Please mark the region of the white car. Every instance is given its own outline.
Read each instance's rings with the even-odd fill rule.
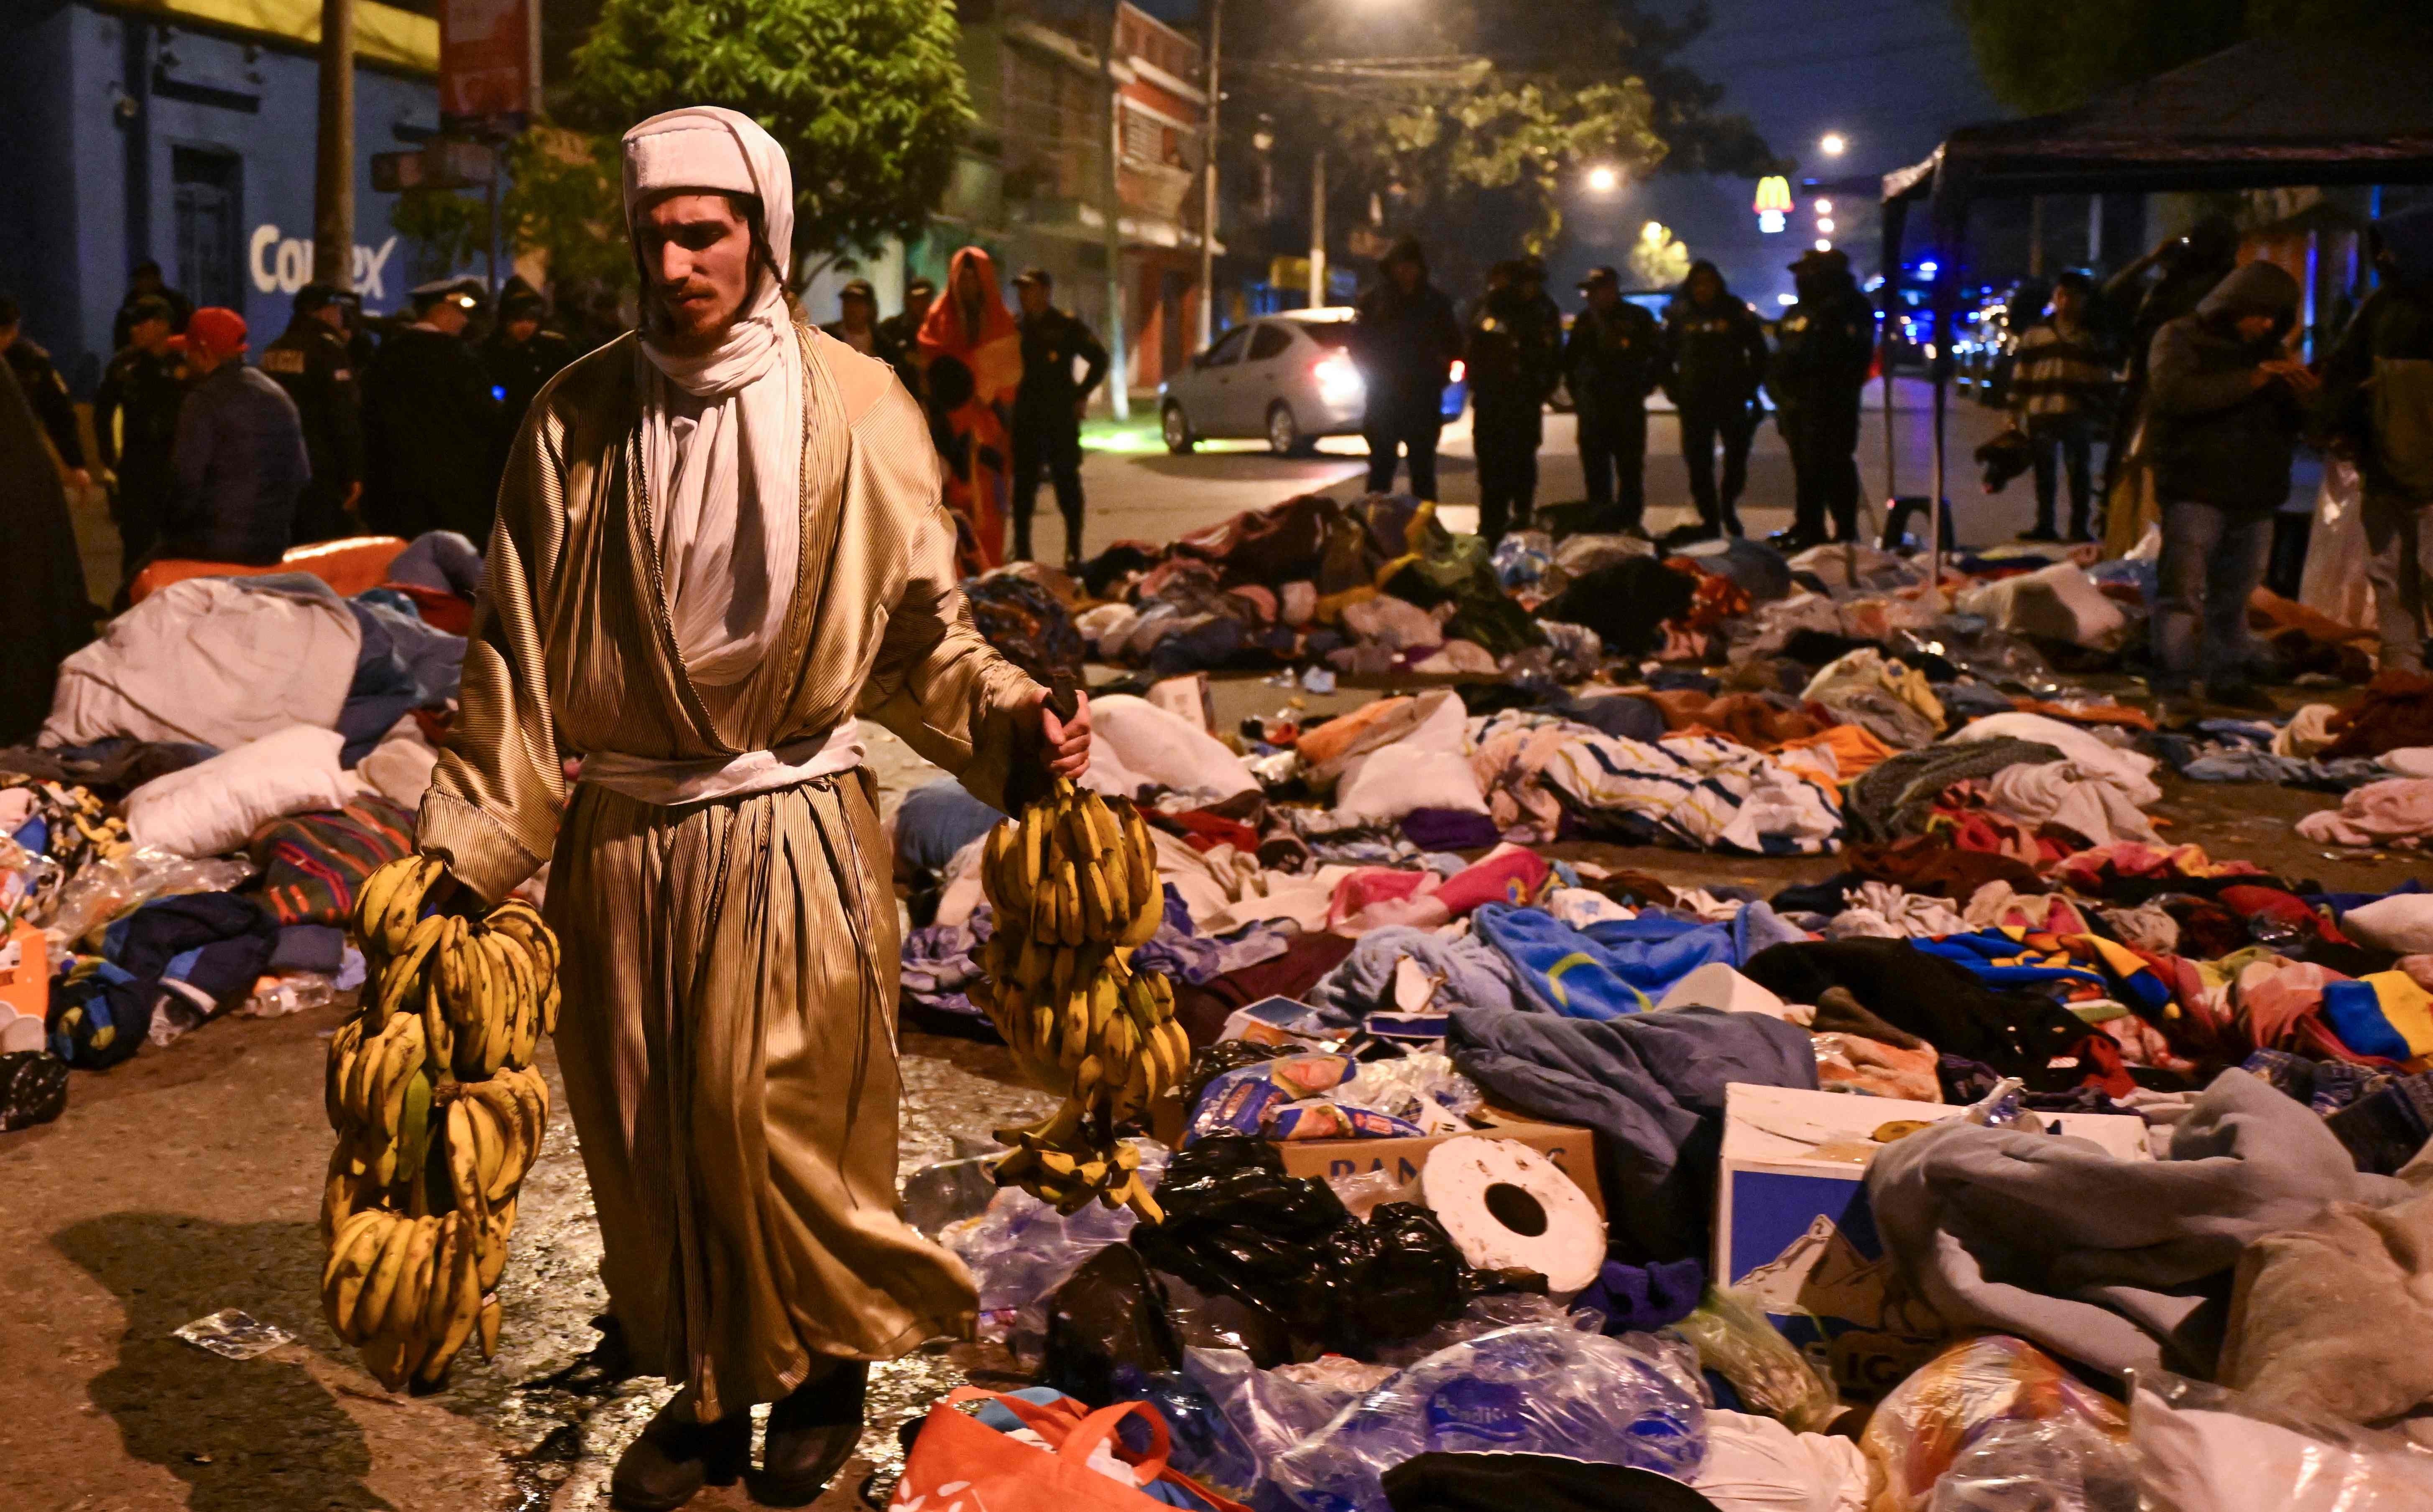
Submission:
[[[1360,433],[1366,408],[1366,384],[1349,348],[1354,311],[1346,306],[1285,312],[1254,319],[1229,331],[1160,387],[1162,429],[1169,451],[1189,453],[1201,439],[1264,438],[1277,455],[1306,454],[1320,437]],[[1456,363],[1445,397],[1447,417],[1459,416],[1466,396],[1461,366]]]

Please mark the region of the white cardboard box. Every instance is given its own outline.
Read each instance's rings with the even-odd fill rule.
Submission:
[[[1711,1269],[1717,1283],[1744,1293],[1853,1400],[1875,1400],[1937,1351],[1946,1331],[1928,1304],[1910,1294],[1878,1236],[1864,1179],[1879,1130],[1890,1123],[1959,1119],[1965,1107],[1733,1082],[1727,1087]],[[2125,1160],[2152,1160],[2144,1120],[2133,1116],[2064,1113],[2038,1115]]]

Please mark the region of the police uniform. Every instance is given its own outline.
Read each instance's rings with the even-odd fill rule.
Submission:
[[[1012,430],[1014,558],[1031,560],[1030,522],[1044,470],[1050,475],[1066,533],[1066,561],[1079,558],[1084,504],[1080,470],[1082,458],[1077,405],[1087,400],[1104,377],[1109,354],[1095,335],[1077,318],[1052,307],[1037,315],[1018,319],[1024,373],[1016,395]],[[1085,376],[1077,382],[1071,372],[1076,356],[1085,363]]]
[[[112,511],[122,538],[122,562],[130,565],[143,561],[161,534],[173,487],[172,457],[179,409],[185,391],[175,354],[164,351],[157,354],[130,346],[112,358],[94,395],[94,426],[102,462],[117,478]]]
[[[298,408],[312,475],[298,503],[294,541],[303,544],[351,535],[355,528],[346,510],[348,492],[366,478],[366,451],[361,392],[355,365],[347,337],[313,314],[298,314],[283,333],[265,348],[259,361],[260,369],[279,382]]]
[[[1564,363],[1576,410],[1578,443],[1594,529],[1637,531],[1644,511],[1643,476],[1647,429],[1644,399],[1669,376],[1668,353],[1660,326],[1650,313],[1626,300],[1618,300],[1608,311],[1584,310],[1575,319],[1565,348]],[[1602,280],[1617,281],[1609,269],[1599,269],[1581,287]]]
[[[496,396],[503,405],[503,427],[511,436],[543,385],[577,355],[567,336],[546,329],[536,329],[527,340],[518,344],[505,337],[503,318],[484,344],[483,360]]]

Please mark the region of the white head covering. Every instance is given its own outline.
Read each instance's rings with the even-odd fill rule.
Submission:
[[[778,643],[795,586],[800,544],[800,477],[804,418],[803,371],[782,285],[791,256],[793,212],[790,166],[779,144],[749,117],[721,108],[689,108],[657,115],[633,127],[623,138],[623,191],[629,235],[644,203],[671,192],[723,192],[757,197],[777,278],[757,274],[742,313],[715,349],[699,356],[671,354],[643,333],[643,466],[676,642],[691,679],[710,688],[731,688],[743,682]]]

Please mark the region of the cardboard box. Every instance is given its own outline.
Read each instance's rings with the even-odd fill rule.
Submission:
[[[1963,1107],[1736,1083],[1727,1086],[1712,1260],[1713,1276],[1762,1306],[1777,1327],[1854,1400],[1874,1401],[1938,1351],[1947,1330],[1923,1299],[1914,1297],[1883,1250],[1863,1180],[1880,1127],[1903,1121],[1934,1122],[1962,1117]],[[2152,1160],[2144,1120],[2133,1116],[2064,1113],[2057,1116],[2065,1133],[2092,1141],[2123,1160]]]
[[[44,1046],[49,980],[47,942],[43,932],[30,924],[20,922],[10,933],[0,940],[0,1053],[38,1050]]]
[[[1415,1182],[1429,1152],[1451,1138],[1464,1137],[1463,1132],[1432,1136],[1355,1140],[1314,1140],[1276,1142],[1287,1175],[1325,1179],[1388,1170],[1403,1183]],[[1592,1135],[1587,1128],[1537,1122],[1491,1111],[1482,1115],[1491,1120],[1489,1126],[1464,1133],[1512,1140],[1539,1151],[1581,1188],[1602,1217],[1605,1209],[1596,1174]]]

